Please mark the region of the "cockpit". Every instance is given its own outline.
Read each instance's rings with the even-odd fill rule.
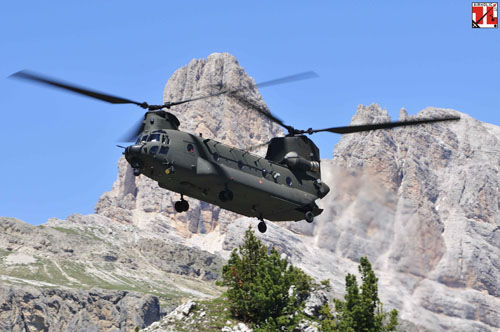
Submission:
[[[148,134],[145,134],[139,137],[136,142],[136,145],[141,144],[142,146],[141,150],[145,153],[151,155],[167,155],[169,148],[168,144],[170,143],[169,137],[167,136],[167,132],[163,130],[156,130]],[[157,142],[162,144],[146,144],[144,143],[155,143]]]
[[[136,144],[150,142],[160,142],[163,144],[168,144],[170,143],[169,138],[164,130],[155,130],[151,134],[147,134],[140,136],[136,142]]]

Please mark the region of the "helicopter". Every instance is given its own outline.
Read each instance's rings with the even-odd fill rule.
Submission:
[[[330,187],[321,180],[320,156],[318,147],[306,135],[322,132],[345,134],[438,122],[460,120],[459,116],[452,116],[370,124],[355,125],[317,129],[298,129],[286,124],[269,110],[244,99],[239,92],[244,89],[232,89],[220,86],[218,91],[209,95],[178,101],[164,103],[160,105],[150,105],[100,92],[23,70],[9,76],[59,88],[114,104],[134,104],[146,110],[143,118],[130,132],[125,140],[134,144],[127,146],[118,146],[124,149],[123,154],[133,170],[135,176],[143,175],[156,181],[160,187],[180,194],[180,200],[173,205],[178,213],[186,212],[190,206],[183,196],[188,196],[246,216],[259,218],[258,228],[263,234],[268,229],[264,220],[277,221],[294,221],[305,220],[310,224],[323,210],[314,202],[328,195]],[[168,110],[174,106],[207,98],[212,98],[223,95],[227,95],[236,99],[263,116],[287,130],[285,137],[275,137],[259,146],[268,146],[265,157],[252,153],[252,149],[241,149],[207,138],[180,130],[180,122],[176,116]],[[257,87],[261,87],[309,78],[317,76],[314,72],[306,72],[258,84]]]

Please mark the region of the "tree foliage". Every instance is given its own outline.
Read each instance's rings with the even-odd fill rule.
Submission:
[[[311,289],[311,278],[300,269],[293,266],[285,259],[280,258],[279,253],[273,248],[268,249],[255,235],[250,227],[245,234],[244,243],[232,252],[228,263],[224,266],[222,275],[223,279],[222,284],[228,287],[227,294],[231,311],[234,316],[244,321],[251,322],[265,330],[279,330],[282,326],[293,326],[296,322],[294,318],[303,306],[303,302],[308,296]]]
[[[377,285],[378,279],[375,275],[370,263],[366,257],[362,257],[360,260],[359,270],[362,282],[361,287],[359,287],[355,276],[351,274],[346,275],[346,293],[344,297],[344,301],[339,300],[335,300],[336,316],[336,326],[332,331],[355,332],[376,332],[395,331],[398,324],[397,318],[398,314],[396,308],[389,313],[383,312],[383,306],[378,297],[378,287]]]

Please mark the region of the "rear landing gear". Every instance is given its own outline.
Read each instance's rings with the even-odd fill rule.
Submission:
[[[264,221],[260,221],[262,222],[259,222],[258,226],[258,230],[262,233],[265,233],[267,229],[267,226],[265,222]]]
[[[263,219],[262,214],[259,218],[260,222],[258,224],[258,229],[261,233],[265,233],[267,229],[267,226]]]
[[[308,223],[312,223],[314,219],[314,216],[312,212],[311,211],[307,211],[305,214],[305,219]]]
[[[188,210],[189,208],[189,203],[185,200],[184,199],[182,194],[181,196],[181,200],[176,202],[175,201],[174,207],[176,211],[180,213],[180,212],[184,212]]]

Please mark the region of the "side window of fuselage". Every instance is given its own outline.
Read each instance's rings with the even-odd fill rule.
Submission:
[[[151,146],[149,153],[152,155],[156,154],[159,148],[158,146],[153,146],[152,148]]]
[[[169,150],[169,148],[165,146],[164,146],[160,147],[159,155],[160,154],[167,155],[167,154]]]

